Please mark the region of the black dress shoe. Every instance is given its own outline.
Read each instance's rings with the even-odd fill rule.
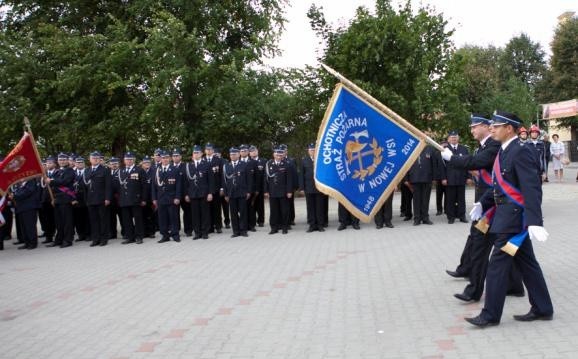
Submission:
[[[436,216],[438,216],[442,215],[442,212],[441,211],[437,211],[436,214]]]
[[[340,224],[338,228],[336,229],[339,231],[345,230],[347,226],[344,224]]]
[[[233,234],[229,237],[234,238],[241,236],[239,235],[241,234],[236,233]]]
[[[385,226],[381,224],[380,225],[376,225],[376,229],[381,229]]]
[[[187,237],[187,238],[192,236],[192,232],[185,232],[185,237]]]
[[[169,242],[170,240],[169,238],[165,237],[161,238],[157,243],[162,243]]]
[[[36,246],[30,246],[26,248],[29,250],[35,249],[38,247]]]
[[[461,217],[463,218],[460,218],[460,222],[463,223],[469,223],[469,222],[465,217]]]
[[[402,220],[406,221],[410,221],[412,218],[412,216],[407,216]]]
[[[352,228],[355,230],[360,230],[360,225],[358,223],[354,223],[353,225],[352,223]]]
[[[463,293],[457,293],[453,295],[455,296],[454,297],[465,302],[477,301],[479,301],[472,298],[472,297]]]
[[[60,245],[60,248],[65,248],[70,247],[73,245],[70,243],[64,243]]]
[[[216,228],[216,233],[222,233],[222,229],[218,228],[217,230]],[[224,227],[227,228],[231,228],[228,226]]]
[[[446,270],[446,273],[452,277],[457,278],[466,278],[466,275],[460,273],[456,271],[454,271]]]
[[[306,233],[310,233],[316,230],[312,227],[309,227],[306,231]]]
[[[326,230],[322,227],[324,226],[320,226],[320,228],[319,226],[317,230],[320,232],[324,232]]]
[[[21,250],[28,249],[28,246],[26,245],[24,245],[19,247],[16,249]]]
[[[288,232],[288,230],[287,229],[283,229],[282,232],[282,234],[287,234]]]
[[[181,242],[180,237],[175,237],[172,239],[176,242]]]
[[[122,242],[120,243],[124,245],[127,244],[135,243],[135,241],[131,240],[127,240],[129,239],[125,240]]]
[[[209,238],[207,234],[206,234],[202,236],[202,239],[207,240]]]
[[[256,232],[256,229],[254,228],[250,228],[249,231],[254,232]]]
[[[143,244],[143,239],[139,238],[136,239],[136,244]]]
[[[243,237],[248,237],[248,233],[246,232],[242,232],[241,235]]]
[[[499,324],[499,321],[490,321],[483,318],[479,315],[477,317],[469,318],[463,318],[469,323],[478,327],[483,328],[491,326],[495,326]]]
[[[427,219],[426,220],[422,220],[422,223],[428,225],[433,225],[433,222],[431,220]]]
[[[201,238],[201,236],[200,235],[196,235],[191,239],[193,240],[197,240]]]
[[[390,228],[394,228],[394,225],[392,223],[388,222],[389,223],[385,223],[385,227]]]
[[[106,246],[108,242],[107,241],[104,241],[100,242],[100,244],[101,248],[102,246]]]
[[[538,320],[541,320],[548,321],[553,319],[553,314],[546,315],[536,314],[531,311],[524,315],[514,315],[513,318],[518,321],[527,322]]]
[[[278,233],[278,230],[271,230],[268,234],[270,235]]]
[[[448,220],[448,224],[454,224],[455,220],[455,218],[449,218]]]
[[[90,244],[90,248],[91,247],[99,246],[99,242],[95,242],[94,241]]]
[[[60,245],[53,242],[52,242],[49,244],[45,246],[51,248],[54,247],[59,247]]]
[[[418,220],[414,220],[413,226],[419,226],[420,225],[420,221]]]
[[[48,238],[40,243],[45,244],[51,243],[54,241],[50,238]]]

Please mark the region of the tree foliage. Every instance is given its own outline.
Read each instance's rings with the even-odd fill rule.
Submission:
[[[236,123],[230,112],[233,100],[239,100],[222,90],[233,88],[237,80],[255,75],[244,73],[250,64],[259,63],[262,58],[277,53],[276,40],[283,25],[282,10],[286,0],[198,1],[176,0],[163,1],[143,0],[124,2],[98,1],[51,1],[9,0],[4,3],[9,7],[0,31],[0,90],[4,95],[0,101],[0,121],[5,125],[0,136],[5,140],[17,137],[23,116],[28,116],[41,143],[49,153],[60,150],[87,151],[94,148],[118,154],[127,149],[147,151],[155,146],[182,145],[208,138],[214,126],[233,128]],[[251,108],[237,101],[239,112],[248,112]],[[213,104],[218,104],[229,111],[220,112]]]
[[[550,60],[550,67],[544,79],[540,85],[537,92],[538,99],[542,103],[556,102],[578,98],[578,16],[569,19],[557,27],[552,44],[552,56]],[[578,116],[567,118],[560,120],[560,126],[569,126],[578,124]]]
[[[441,132],[464,123],[466,113],[455,95],[459,80],[452,73],[450,66],[454,46],[450,40],[453,30],[446,29],[447,21],[428,7],[421,7],[414,12],[409,2],[395,10],[389,0],[377,0],[374,14],[364,7],[359,8],[350,24],[334,29],[330,28],[323,16],[322,9],[312,6],[308,14],[313,28],[327,46],[320,60],[343,74],[377,99],[411,122],[423,129]],[[335,82],[327,77],[325,81]]]

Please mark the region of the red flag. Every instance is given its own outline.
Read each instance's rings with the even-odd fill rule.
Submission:
[[[43,173],[43,168],[41,163],[34,143],[31,135],[26,131],[19,143],[16,146],[5,158],[0,164],[0,194],[4,194],[13,183],[33,177],[41,176]]]

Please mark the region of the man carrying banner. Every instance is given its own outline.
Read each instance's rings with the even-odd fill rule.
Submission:
[[[53,178],[46,178],[45,181],[53,190],[55,195],[55,203],[56,236],[53,242],[46,247],[57,247],[64,248],[72,246],[74,233],[73,210],[73,204],[76,200],[76,196],[74,192],[74,187],[75,173],[69,166],[68,155],[61,153],[58,156],[59,169],[55,171]]]
[[[19,142],[14,148],[0,163],[0,226],[6,226],[6,220],[2,214],[7,209],[9,200],[7,193],[10,187],[15,183],[24,182],[12,188],[18,189],[18,197],[26,202],[29,194],[34,200],[29,203],[22,203],[19,210],[16,223],[19,242],[25,244],[25,248],[37,247],[36,219],[32,218],[39,208],[38,198],[33,193],[40,194],[37,181],[33,179],[42,175],[44,170],[35,145],[34,139],[30,130],[30,125],[25,118],[25,124],[28,129]],[[26,228],[26,233],[21,233],[22,225],[28,225],[29,227],[34,220],[33,228]],[[2,233],[0,240],[4,240],[10,233]],[[14,190],[11,196],[14,199]],[[12,204],[15,208],[15,199]],[[11,229],[7,225],[6,230]]]
[[[41,206],[41,196],[42,192],[38,179],[31,179],[12,185],[12,191],[11,198],[15,206],[15,213],[17,217],[17,223],[20,228],[20,236],[19,240],[25,243],[17,249],[27,249],[31,250],[37,248],[37,225],[38,211]]]
[[[530,311],[524,315],[515,315],[514,319],[520,321],[549,320],[553,319],[553,307],[544,277],[533,251],[532,240],[545,241],[549,235],[543,226],[541,206],[542,196],[541,183],[538,175],[540,168],[533,152],[528,146],[517,139],[516,130],[521,124],[520,119],[514,114],[503,112],[495,112],[492,118],[491,134],[492,138],[502,143],[494,162],[492,179],[493,190],[488,190],[475,204],[470,214],[473,220],[480,220],[483,211],[493,210],[494,214],[488,231],[494,235],[494,247],[487,272],[485,305],[481,313],[474,318],[464,318],[470,323],[481,328],[500,324],[508,284],[508,277],[513,263],[517,264],[528,292],[531,305]]]
[[[491,173],[495,158],[500,148],[500,143],[492,139],[490,133],[490,121],[487,116],[480,114],[472,114],[470,120],[470,130],[473,137],[479,142],[479,146],[472,155],[457,156],[448,148],[441,153],[442,157],[450,166],[472,171],[475,182],[475,202],[478,202],[482,195],[489,189],[493,188]],[[451,277],[469,277],[469,283],[462,293],[453,294],[456,298],[465,301],[479,301],[483,293],[489,256],[493,242],[490,234],[486,234],[476,227],[478,222],[474,221],[471,226],[469,235],[462,253],[460,264],[455,271],[446,271]],[[523,296],[524,290],[519,272],[513,266],[510,272],[509,289],[508,293],[512,295]]]

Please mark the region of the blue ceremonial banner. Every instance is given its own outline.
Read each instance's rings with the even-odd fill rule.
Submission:
[[[402,179],[425,146],[425,141],[412,133],[394,120],[342,84],[338,84],[326,112],[318,133],[315,161],[315,179],[318,190],[336,199],[358,218],[368,223]]]

